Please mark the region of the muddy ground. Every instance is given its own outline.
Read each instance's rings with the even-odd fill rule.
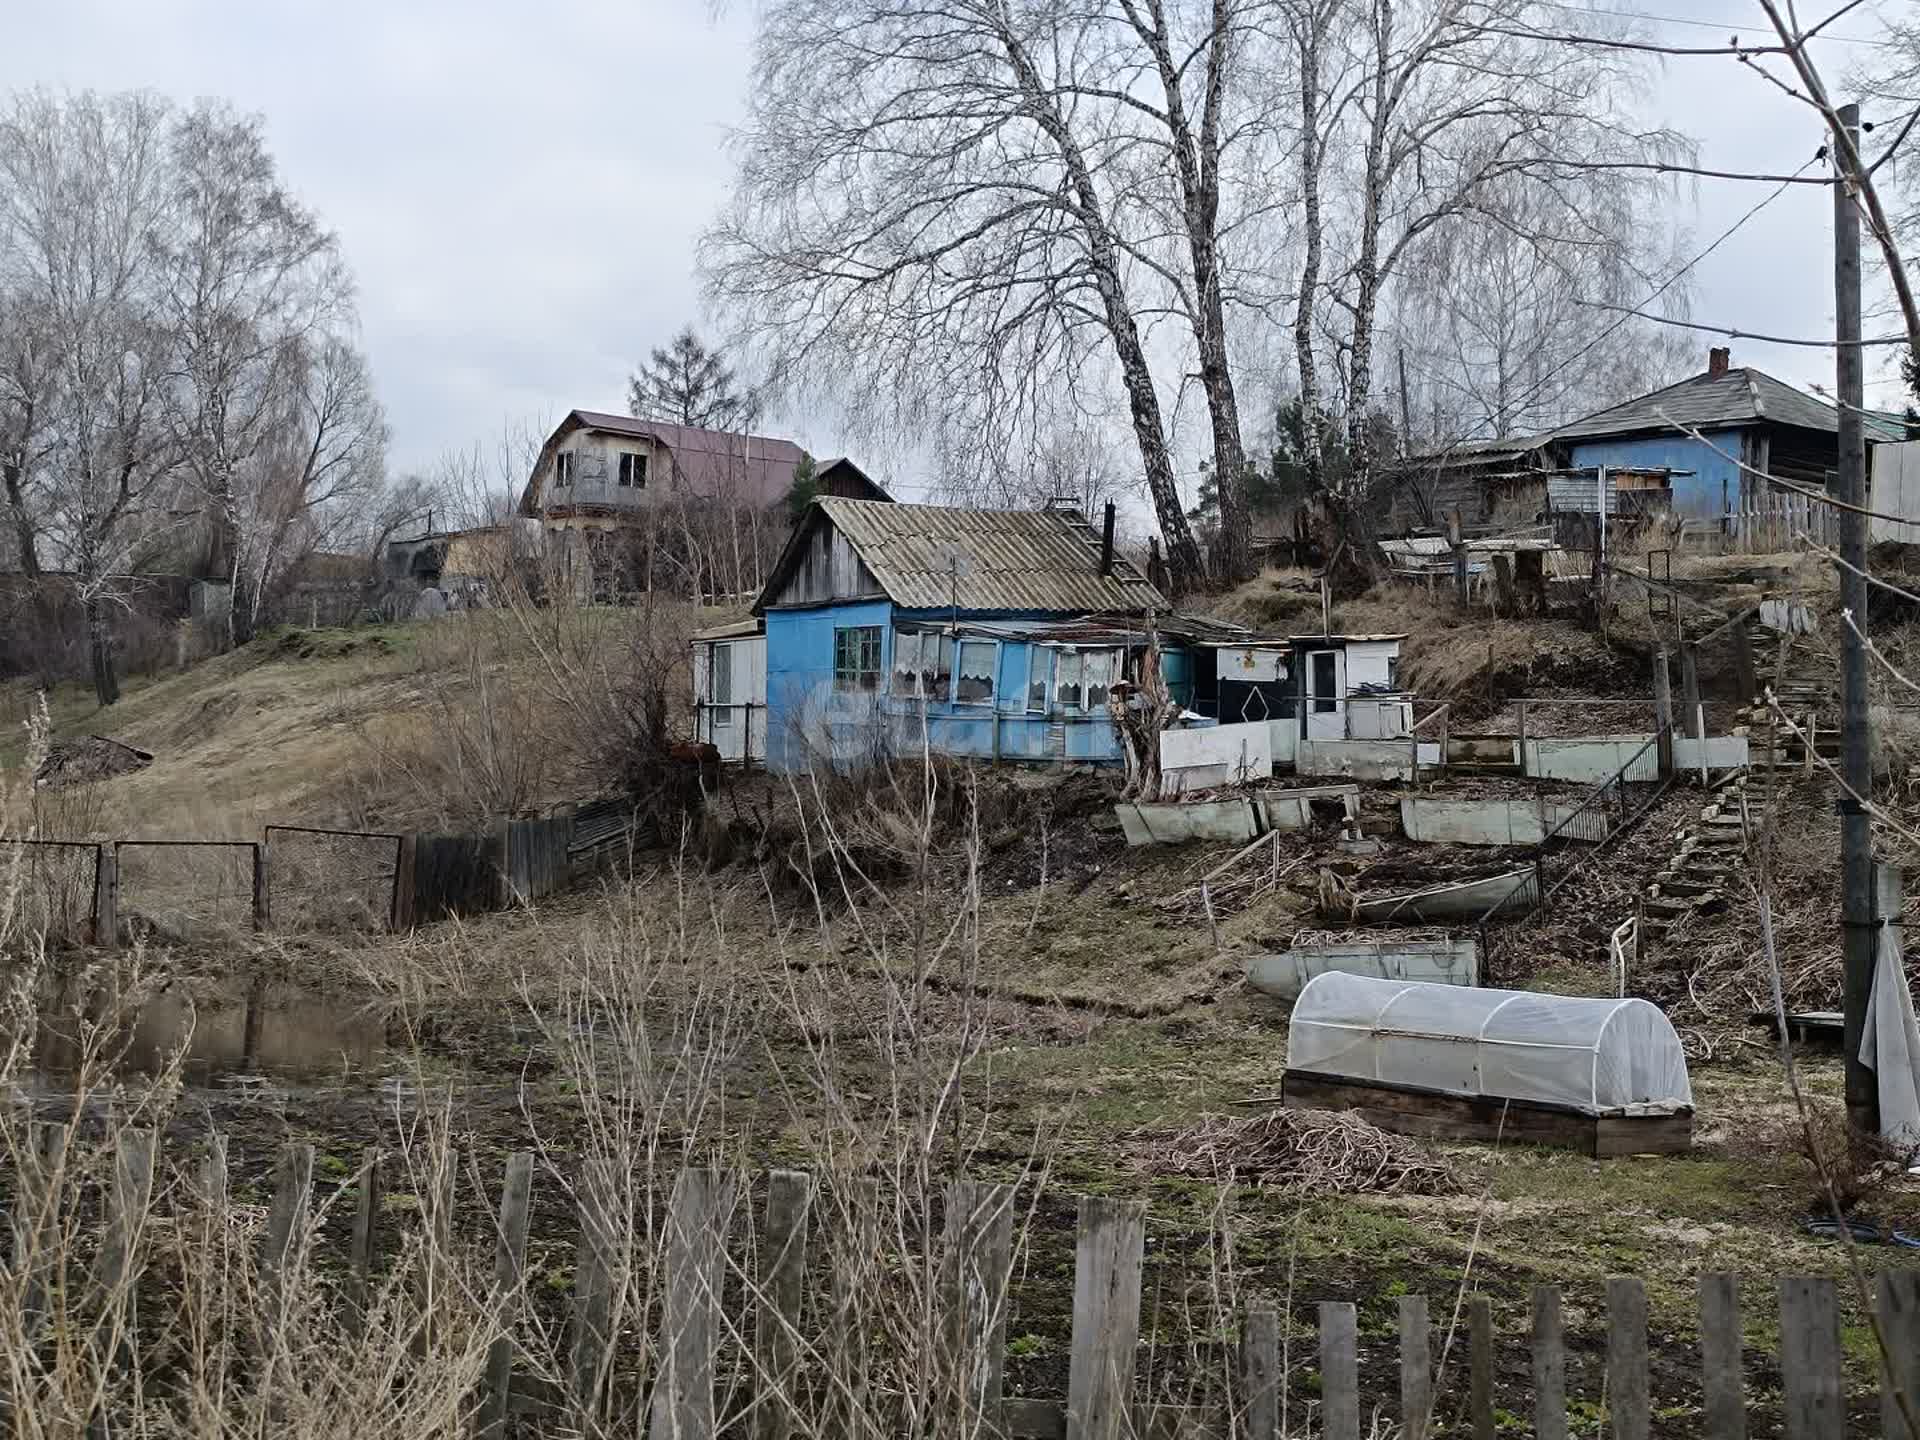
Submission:
[[[1378,856],[1343,853],[1332,828],[1277,840],[1264,885],[1228,886],[1210,927],[1187,891],[1230,850],[1129,851],[1088,787],[983,804],[977,840],[950,830],[927,865],[900,860],[870,886],[855,873],[815,895],[794,866],[736,858],[717,869],[645,858],[630,876],[537,908],[398,937],[289,937],[147,954],[142,961],[172,997],[197,1003],[197,1048],[169,1144],[192,1148],[216,1127],[229,1136],[237,1198],[264,1205],[277,1150],[290,1140],[315,1144],[322,1192],[351,1186],[366,1146],[396,1146],[424,1109],[443,1112],[464,1158],[458,1224],[483,1245],[506,1155],[532,1148],[564,1176],[584,1144],[577,1039],[610,1035],[624,1012],[665,1033],[697,1013],[721,1030],[713,1105],[689,1123],[663,1106],[661,1169],[715,1156],[757,1175],[770,1165],[812,1165],[827,1146],[854,1171],[883,1160],[889,1116],[911,1106],[918,1076],[961,1053],[957,1123],[938,1142],[942,1161],[985,1179],[1024,1180],[1032,1196],[1008,1330],[1012,1392],[1060,1399],[1065,1393],[1076,1195],[1137,1195],[1150,1205],[1143,1387],[1182,1396],[1228,1341],[1211,1301],[1283,1304],[1296,1342],[1310,1350],[1315,1302],[1350,1299],[1359,1305],[1366,1390],[1393,1414],[1397,1298],[1423,1292],[1444,1317],[1463,1286],[1495,1298],[1502,1412],[1528,1414],[1526,1327],[1532,1286],[1564,1287],[1575,1429],[1600,1430],[1605,1278],[1641,1274],[1652,1300],[1657,1429],[1690,1434],[1698,1410],[1693,1288],[1703,1271],[1734,1270],[1744,1283],[1750,1385],[1777,1386],[1773,1284],[1780,1273],[1844,1273],[1844,1255],[1800,1229],[1818,1190],[1776,1056],[1743,1014],[1722,1016],[1712,1061],[1696,1067],[1696,1144],[1687,1156],[1602,1162],[1529,1146],[1433,1145],[1460,1183],[1441,1197],[1309,1192],[1155,1173],[1147,1156],[1205,1113],[1241,1114],[1277,1090],[1286,1052],[1286,1009],[1244,989],[1239,958],[1322,927],[1312,879],[1323,867],[1366,889],[1505,864],[1514,856],[1387,842]],[[1606,972],[1577,927],[1613,913],[1670,847],[1672,826],[1699,798],[1679,791],[1603,864],[1569,883],[1559,910],[1492,936],[1501,982],[1598,991]],[[563,1322],[577,1225],[560,1183],[537,1182],[529,1262],[543,1278],[535,1302]],[[589,961],[646,989],[568,1012],[565,981]],[[1920,1193],[1904,1178],[1881,1185],[1859,1203],[1890,1224],[1920,1232]],[[1847,1298],[1844,1329],[1854,1408],[1870,1409],[1870,1336]],[[1808,1088],[1828,1106],[1839,1091],[1837,1061],[1805,1056]],[[1313,1402],[1311,1364],[1292,1375],[1296,1403]],[[1778,1407],[1762,1394],[1754,1433],[1777,1428]],[[1902,1251],[1869,1251],[1868,1266],[1903,1263]],[[152,1024],[153,1056],[179,1011]]]

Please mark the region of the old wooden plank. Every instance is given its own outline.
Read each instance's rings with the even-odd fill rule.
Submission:
[[[1493,1330],[1491,1297],[1476,1295],[1469,1300],[1470,1420],[1475,1440],[1494,1440],[1495,1426],[1493,1387]]]
[[[455,1292],[452,1229],[461,1152],[450,1147],[442,1154],[428,1153],[420,1196],[424,1250],[417,1276],[423,1321],[417,1336],[419,1349],[431,1349],[444,1333],[443,1311]]]
[[[1231,1433],[1227,1417],[1218,1406],[1141,1405],[1133,1407],[1125,1422],[1127,1440],[1227,1440]],[[1004,1405],[1004,1434],[1017,1440],[1065,1440],[1069,1432],[1069,1409],[1056,1401],[1009,1398]]]
[[[1609,1328],[1607,1354],[1607,1400],[1613,1440],[1647,1440],[1650,1418],[1647,1306],[1644,1284],[1639,1278],[1615,1276],[1606,1281]]]
[[[1127,1431],[1139,1328],[1145,1211],[1142,1203],[1107,1197],[1083,1196],[1079,1209],[1066,1433],[1070,1440],[1122,1440]]]
[[[805,1171],[775,1170],[770,1174],[761,1243],[754,1372],[757,1395],[754,1423],[755,1440],[789,1440],[797,1425],[796,1387],[800,1374],[800,1324],[813,1177]]]
[[[1011,1273],[1014,1187],[961,1179],[948,1186],[944,1224],[947,1292],[945,1299],[947,1330],[946,1356],[955,1380],[955,1434],[971,1434],[983,1427],[990,1433],[998,1429],[1003,1387],[1009,1278]]]
[[[108,1304],[120,1303],[137,1278],[139,1244],[150,1206],[156,1148],[156,1133],[147,1129],[128,1129],[118,1136],[115,1149],[114,1183],[109,1197],[106,1227],[94,1272],[96,1285]]]
[[[1791,1440],[1841,1440],[1844,1416],[1838,1304],[1834,1281],[1827,1277],[1782,1277],[1779,1282],[1785,1435]]]
[[[1322,1302],[1319,1307],[1321,1389],[1324,1440],[1359,1440],[1358,1345],[1356,1307],[1350,1302]]]
[[[271,847],[264,840],[252,846],[252,872],[253,928],[257,931],[268,931],[272,925],[271,875]]]
[[[1565,1356],[1562,1297],[1558,1287],[1537,1284],[1532,1291],[1531,1363],[1534,1392],[1535,1440],[1567,1440],[1567,1412],[1565,1386]]]
[[[1382,1083],[1290,1069],[1283,1073],[1282,1098],[1288,1108],[1354,1110],[1374,1124],[1394,1132],[1444,1139],[1497,1141],[1561,1146],[1589,1154],[1683,1153],[1691,1147],[1692,1117],[1690,1110],[1662,1116],[1596,1117],[1563,1108],[1503,1099],[1445,1095]]]
[[[284,1147],[276,1167],[275,1189],[269,1212],[261,1264],[264,1272],[277,1273],[282,1271],[296,1251],[307,1216],[315,1153],[312,1144],[293,1143]]]
[[[1745,1440],[1746,1418],[1742,1370],[1742,1338],[1736,1277],[1729,1272],[1702,1273],[1699,1281],[1700,1337],[1702,1368],[1703,1429],[1706,1440]]]
[[[476,1425],[480,1437],[496,1437],[504,1433],[509,1403],[514,1344],[513,1335],[522,1304],[525,1254],[529,1229],[533,1158],[530,1152],[517,1152],[508,1157],[499,1208],[493,1296],[499,1330],[489,1348],[481,1406]]]
[[[1432,1425],[1432,1374],[1429,1309],[1425,1295],[1400,1296],[1398,1307],[1400,1358],[1400,1408],[1403,1440],[1423,1440]]]
[[[1887,1440],[1916,1440],[1920,1435],[1920,1271],[1903,1269],[1883,1271],[1877,1278],[1876,1309],[1887,1352],[1882,1361],[1891,1360],[1890,1372],[1883,1362],[1881,1371],[1882,1431]]]
[[[734,1183],[731,1175],[718,1169],[688,1168],[677,1174],[670,1201],[666,1227],[661,1320],[658,1350],[660,1366],[651,1403],[649,1433],[652,1440],[702,1440],[715,1434],[715,1356],[721,1330],[720,1307],[726,1235],[732,1213]]]
[[[97,847],[93,904],[93,943],[99,949],[116,949],[119,943],[118,911],[119,877],[117,846],[112,843],[104,843]]]
[[[1280,1440],[1279,1313],[1271,1308],[1256,1308],[1246,1314],[1242,1336],[1241,1381],[1247,1440]]]
[[[384,1174],[379,1146],[369,1146],[363,1152],[349,1253],[349,1271],[345,1287],[348,1331],[356,1337],[364,1334],[372,1289],[372,1277],[378,1266],[379,1226],[384,1200]]]
[[[588,1174],[578,1183],[579,1233],[576,1248],[571,1327],[567,1369],[567,1394],[573,1427],[587,1435],[598,1435],[609,1381],[614,1243],[614,1228],[604,1180]]]
[[[19,1157],[18,1198],[10,1216],[13,1228],[12,1251],[14,1274],[20,1278],[22,1333],[35,1333],[46,1309],[45,1271],[58,1230],[64,1186],[62,1182],[69,1128],[59,1124],[33,1124],[27,1132],[24,1152]]]

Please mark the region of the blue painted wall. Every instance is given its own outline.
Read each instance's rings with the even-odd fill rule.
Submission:
[[[767,611],[768,765],[775,770],[801,769],[822,758],[842,768],[863,764],[883,753],[913,754],[926,742],[936,753],[985,759],[1047,761],[1049,725],[1063,725],[1067,760],[1117,763],[1122,752],[1105,713],[1044,714],[1027,711],[1031,644],[1015,640],[999,642],[993,704],[919,703],[889,696],[896,622],[936,623],[950,618],[944,613],[898,610],[888,601],[869,601],[801,610]],[[834,630],[868,624],[882,627],[883,689],[873,694],[843,694],[833,690]],[[1163,674],[1183,705],[1191,700],[1194,657],[1186,651],[1163,652]],[[1052,618],[962,615],[962,619]]]
[[[879,728],[878,696],[842,694],[833,691],[834,631],[839,627],[876,625],[882,628],[882,685],[892,662],[892,602],[883,600],[801,610],[767,610],[768,764],[774,770],[805,769],[813,748],[828,748],[837,760],[855,760],[862,752],[880,747],[885,737]]]
[[[1742,456],[1742,431],[1707,432],[1707,438],[1725,454],[1689,436],[1681,435],[1572,442],[1569,460],[1573,468],[1607,465],[1668,468],[1693,471],[1693,475],[1673,477],[1672,486],[1674,511],[1690,516],[1717,517],[1737,509],[1740,500],[1742,475],[1735,461]]]

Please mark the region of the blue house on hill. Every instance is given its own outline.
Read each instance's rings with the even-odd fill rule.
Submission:
[[[1110,521],[1104,535],[1072,508],[1013,511],[976,510],[822,497],[808,507],[753,609],[765,625],[767,764],[790,771],[823,760],[840,767],[921,749],[985,759],[1115,761],[1121,758],[1107,707],[1112,687],[1137,675],[1152,623],[1162,638],[1162,673],[1182,704],[1192,696],[1194,655],[1188,644],[1197,632],[1235,633],[1232,626],[1169,614],[1167,598],[1113,547]]]
[[[1824,533],[1832,509],[1790,489],[1825,491],[1838,468],[1837,411],[1834,405],[1751,367],[1733,367],[1727,347],[1715,347],[1703,373],[1533,437],[1464,443],[1408,464],[1408,480],[1431,497],[1424,509],[1438,513],[1460,507],[1470,524],[1488,520],[1502,495],[1523,496],[1528,481],[1544,481],[1549,510],[1569,504],[1590,515],[1599,502],[1595,482],[1602,466],[1613,476],[1621,510],[1667,511],[1693,528],[1744,542],[1785,544],[1794,532]],[[1907,439],[1905,420],[1896,415],[1870,411],[1864,418],[1871,474],[1873,445]],[[1417,523],[1434,523],[1430,516],[1408,516]]]

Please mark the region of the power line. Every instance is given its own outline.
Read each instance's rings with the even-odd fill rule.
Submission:
[[[1658,23],[1685,26],[1728,34],[1736,32],[1740,27],[1727,23],[1701,20],[1643,11],[1621,9],[1598,11],[1592,7],[1568,3],[1564,0],[1536,0],[1544,7],[1591,17],[1618,16]],[[1893,41],[1823,33],[1817,37],[1835,42],[1877,48],[1893,48]]]
[[[1885,346],[1905,346],[1911,343],[1907,335],[1894,335],[1843,341],[1787,337],[1747,331],[1732,327],[1695,322],[1653,314],[1637,308],[1575,298],[1572,303],[1581,307],[1619,313],[1662,325],[1705,332],[1737,339],[1746,339],[1788,346],[1825,349]]]
[[[1816,154],[1778,184],[1775,189],[1751,207],[1701,251],[1676,270],[1639,302],[1643,307],[1657,299],[1689,272],[1707,259],[1734,235],[1788,190],[1804,172],[1821,158]],[[1633,314],[1624,314],[1545,376],[1513,406],[1514,413],[1521,413],[1561,374],[1626,325]]]

